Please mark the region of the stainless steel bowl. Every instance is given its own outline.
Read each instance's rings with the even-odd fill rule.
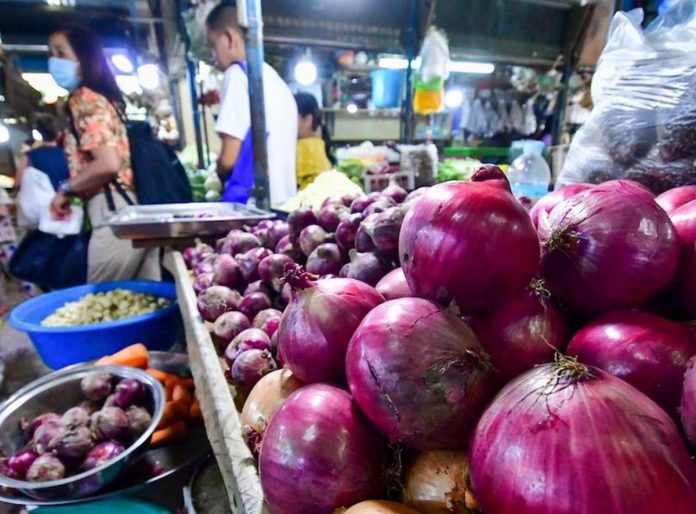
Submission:
[[[59,480],[42,482],[17,481],[0,474],[0,485],[6,487],[18,490],[31,497],[43,500],[61,500],[82,497],[93,493],[109,484],[142,455],[147,448],[151,437],[162,416],[165,402],[165,393],[160,383],[154,378],[140,369],[116,366],[99,366],[87,365],[61,370],[47,375],[22,388],[0,405],[0,451],[6,455],[10,455],[23,446],[23,438],[19,426],[21,418],[31,419],[46,412],[61,413],[72,407],[80,404],[84,399],[79,385],[83,378],[94,373],[109,373],[117,377],[136,379],[144,384],[150,396],[144,403],[144,407],[152,414],[152,422],[146,431],[119,456],[94,469]]]

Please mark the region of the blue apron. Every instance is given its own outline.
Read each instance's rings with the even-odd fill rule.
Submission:
[[[252,132],[250,128],[244,137],[237,160],[229,177],[227,178],[221,200],[227,202],[237,202],[246,204],[254,187],[254,166],[253,155]],[[245,62],[236,62],[232,65],[239,65],[242,69],[245,75],[247,75],[247,68]]]

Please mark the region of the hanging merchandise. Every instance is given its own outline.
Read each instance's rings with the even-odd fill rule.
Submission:
[[[658,193],[677,186],[696,184],[696,143],[696,92],[696,15],[692,1],[682,0],[674,4],[646,28],[642,29],[643,13],[640,9],[615,14],[606,46],[600,58],[592,84],[593,112],[574,138],[558,181],[562,184],[586,182],[597,183],[612,179],[624,178],[637,181]]]
[[[510,107],[510,124],[513,131],[519,133],[523,133],[525,129],[524,120],[524,114],[520,105],[517,100],[513,100],[513,101]]]
[[[490,101],[486,101],[484,105],[483,111],[485,116],[486,122],[486,131],[485,133],[486,137],[491,137],[498,133],[502,131],[502,126],[497,111],[493,107]]]
[[[510,117],[509,115],[506,102],[503,98],[499,98],[497,105],[497,113],[500,123],[501,131],[506,132],[510,131],[511,125]]]
[[[416,82],[413,106],[415,114],[427,115],[440,112],[444,104],[444,82],[449,76],[448,68],[450,59],[447,39],[443,32],[432,27],[429,31],[423,43],[420,54],[421,66]]]
[[[523,128],[521,132],[525,135],[530,136],[536,132],[538,127],[536,117],[534,111],[534,105],[535,99],[534,97],[525,102],[524,113],[524,121]]]
[[[471,110],[466,127],[467,131],[473,134],[482,134],[485,132],[487,123],[483,105],[480,99],[476,98],[471,106]]]

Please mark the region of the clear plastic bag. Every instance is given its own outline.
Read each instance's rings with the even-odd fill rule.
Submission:
[[[574,138],[558,181],[559,185],[583,182],[597,183],[618,178],[636,180],[658,193],[677,186],[696,183],[696,0],[678,0],[644,30],[641,26],[644,14],[640,9],[617,13],[612,21],[606,46],[601,55],[592,84],[592,94],[595,106],[589,118]]]

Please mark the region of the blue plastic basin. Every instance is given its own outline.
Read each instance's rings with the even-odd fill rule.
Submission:
[[[134,343],[143,343],[149,350],[166,351],[182,336],[182,325],[176,297],[175,284],[150,281],[121,281],[79,286],[45,294],[24,302],[15,308],[9,316],[9,323],[16,329],[27,333],[44,363],[52,369],[58,369],[77,363],[93,360],[116,352]],[[43,327],[40,322],[66,303],[78,300],[87,294],[110,291],[115,289],[125,289],[171,299],[172,305],[154,312],[116,321],[96,324],[66,327]]]

